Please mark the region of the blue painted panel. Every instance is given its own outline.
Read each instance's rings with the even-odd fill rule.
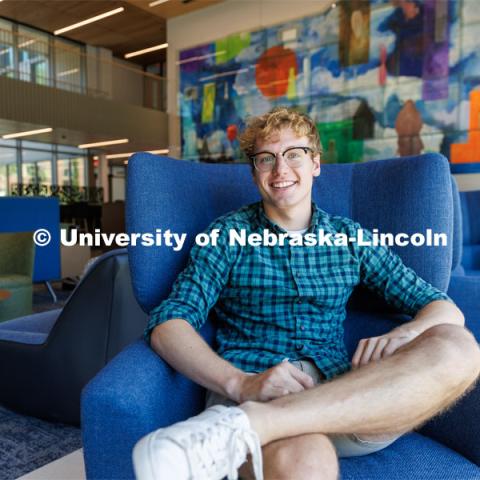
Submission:
[[[37,282],[59,279],[61,275],[60,270],[60,211],[58,199],[53,197],[0,197],[0,232],[13,232],[34,231],[40,228],[45,228],[51,233],[51,242],[46,246],[40,247],[36,245],[35,250],[34,276],[32,281]]]

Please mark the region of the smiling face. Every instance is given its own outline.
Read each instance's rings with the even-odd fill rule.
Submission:
[[[279,218],[288,217],[307,212],[311,213],[311,195],[313,178],[320,175],[320,155],[308,153],[302,166],[291,168],[281,155],[277,155],[275,166],[271,171],[262,172],[254,169],[253,174],[254,180],[262,197],[265,211],[268,217],[275,221]],[[267,151],[275,154],[279,154],[292,147],[312,147],[307,137],[298,137],[291,128],[284,128],[265,140],[257,140],[255,153]]]

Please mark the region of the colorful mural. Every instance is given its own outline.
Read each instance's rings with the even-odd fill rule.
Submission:
[[[180,83],[179,102],[182,124],[182,154],[185,159],[208,161],[242,161],[237,136],[248,116],[261,114],[278,105],[293,106],[313,117],[320,132],[325,153],[322,161],[332,163],[358,162],[431,151],[441,152],[450,159],[453,173],[480,172],[480,89],[480,56],[477,39],[480,34],[480,11],[475,0],[349,0],[339,2],[325,13],[260,30],[234,35],[180,52],[178,63]]]

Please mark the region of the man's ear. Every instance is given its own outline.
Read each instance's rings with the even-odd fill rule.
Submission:
[[[318,152],[312,159],[314,164],[313,176],[317,177],[319,176],[321,172],[320,155]]]

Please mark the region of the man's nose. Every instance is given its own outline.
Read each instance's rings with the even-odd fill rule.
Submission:
[[[282,155],[278,154],[276,156],[276,161],[274,167],[274,173],[279,173],[285,170],[289,169],[289,167]]]

